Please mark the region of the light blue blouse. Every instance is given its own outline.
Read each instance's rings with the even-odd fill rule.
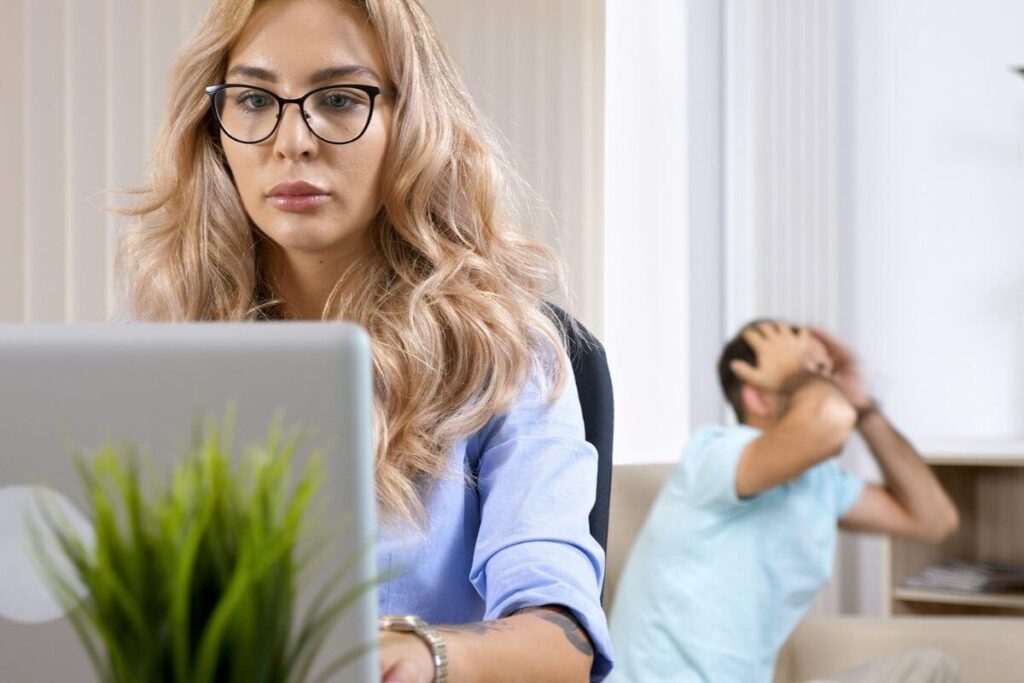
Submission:
[[[538,375],[534,375],[508,413],[494,417],[481,431],[455,445],[448,458],[448,474],[424,492],[429,526],[422,531],[396,526],[381,529],[377,553],[379,569],[392,577],[379,588],[380,614],[415,614],[434,624],[458,624],[500,618],[523,608],[550,604],[568,607],[588,633],[596,651],[591,680],[600,682],[611,669],[612,653],[606,618],[599,600],[605,561],[603,550],[590,534],[588,518],[596,496],[597,453],[586,441],[577,390],[570,371],[568,383],[558,399],[549,403]],[[465,471],[475,475],[475,484],[466,482]]]

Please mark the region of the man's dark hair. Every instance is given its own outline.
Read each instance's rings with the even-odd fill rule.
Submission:
[[[733,371],[730,366],[733,361],[738,360],[745,361],[756,368],[757,360],[754,350],[743,338],[743,333],[749,329],[766,322],[782,322],[774,319],[757,319],[743,326],[737,334],[724,347],[719,358],[717,367],[719,379],[725,397],[732,407],[739,422],[743,423],[747,420],[742,399],[742,390],[743,382]],[[800,328],[793,326],[794,332]]]

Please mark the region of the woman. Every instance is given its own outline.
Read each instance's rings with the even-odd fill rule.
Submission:
[[[541,303],[552,279],[546,250],[518,234],[508,176],[432,24],[417,0],[215,0],[173,73],[168,115],[154,156],[152,185],[122,241],[119,261],[135,320],[348,319],[365,326],[372,339],[374,360],[378,495],[382,521],[378,564],[398,577],[380,587],[380,612],[408,617],[382,621],[380,657],[384,681],[599,680],[610,669],[610,647],[599,595],[604,559],[586,524],[595,492],[596,455],[583,438],[580,408],[558,331]]]

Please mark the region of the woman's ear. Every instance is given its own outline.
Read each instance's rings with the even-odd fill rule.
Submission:
[[[766,400],[762,392],[749,384],[743,383],[741,390],[741,398],[746,415],[764,418],[770,418],[774,415],[772,408]]]

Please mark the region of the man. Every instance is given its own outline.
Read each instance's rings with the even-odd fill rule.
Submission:
[[[703,428],[696,433],[639,535],[620,582],[610,623],[618,661],[610,682],[647,683],[658,681],[770,682],[778,651],[830,576],[839,528],[890,534],[937,544],[958,527],[958,512],[943,488],[910,444],[894,428],[871,397],[850,351],[826,332],[766,320],[748,325],[724,349],[718,366],[722,387],[741,424]],[[955,669],[943,655],[914,653],[906,659],[881,663],[874,671],[848,672],[841,680],[885,681],[883,669],[901,672],[899,681],[955,681]],[[884,474],[885,485],[867,484],[839,468],[834,460],[856,428],[864,438]],[[918,678],[906,678],[907,666],[915,670]]]

